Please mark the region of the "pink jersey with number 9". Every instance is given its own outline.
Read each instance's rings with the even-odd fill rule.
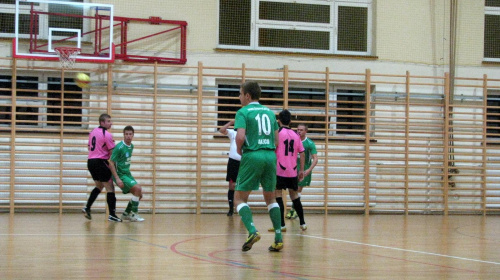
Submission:
[[[109,160],[111,154],[111,150],[116,146],[113,139],[112,134],[102,127],[98,127],[91,131],[89,138],[88,145],[89,154],[88,159],[93,159],[97,158]]]

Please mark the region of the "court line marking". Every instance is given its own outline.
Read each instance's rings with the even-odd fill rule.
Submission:
[[[165,234],[160,233],[146,234],[141,234],[125,233],[121,234],[117,233],[94,233],[90,234],[82,233],[73,233],[75,234],[67,233],[63,233],[59,234],[55,233],[0,233],[0,236],[226,236],[237,235],[248,236],[248,234],[218,234],[216,233],[212,234],[208,233],[204,234],[200,233],[185,233],[169,234],[165,233]]]
[[[302,234],[297,234],[301,236],[312,238],[332,241],[351,244],[359,245],[392,250],[407,252],[428,255],[449,258],[461,260],[468,261],[483,263],[498,265],[500,265],[500,263],[498,262],[487,261],[475,259],[460,257],[448,255],[440,254],[429,252],[414,250],[405,249],[394,247],[384,246],[353,241],[337,239],[333,238],[328,238],[317,236],[308,235]]]

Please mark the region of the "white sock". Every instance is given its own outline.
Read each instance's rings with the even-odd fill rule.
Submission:
[[[276,201],[275,203],[272,203],[268,205],[268,211],[269,211],[273,208],[278,207],[279,209],[279,205]]]
[[[244,206],[249,206],[245,203],[242,203],[238,205],[236,210],[238,211],[236,212],[239,212],[241,208],[246,207]]]

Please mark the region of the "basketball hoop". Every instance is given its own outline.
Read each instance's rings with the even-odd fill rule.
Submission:
[[[70,47],[57,47],[53,49],[55,50],[55,51],[58,55],[60,59],[61,66],[63,69],[67,69],[72,68],[76,60],[77,55],[80,54],[81,49],[80,48]]]

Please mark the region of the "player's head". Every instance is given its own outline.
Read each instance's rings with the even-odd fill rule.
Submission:
[[[289,125],[291,121],[291,113],[286,109],[285,109],[281,111],[278,116],[278,119],[282,125],[289,126]]]
[[[302,123],[297,126],[297,132],[302,139],[305,138],[306,135],[308,130],[308,126],[305,124]]]
[[[135,132],[133,127],[129,125],[123,129],[124,140],[125,144],[130,145],[134,136],[134,132]]]
[[[261,93],[261,89],[258,83],[254,81],[248,81],[244,83],[243,83],[240,88],[240,94],[239,96],[241,104],[244,106],[253,101],[257,101],[260,99]]]
[[[103,127],[107,129],[110,129],[112,125],[111,116],[108,114],[104,113],[100,115],[99,120],[99,124],[102,128]]]

